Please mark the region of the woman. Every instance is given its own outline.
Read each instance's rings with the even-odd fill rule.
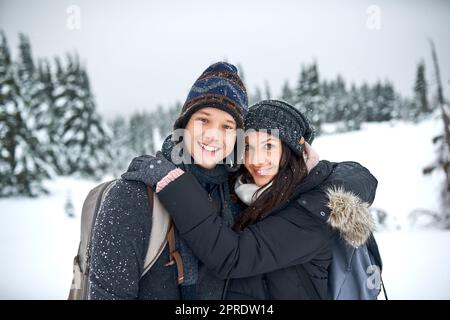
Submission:
[[[346,162],[339,164],[321,161],[309,172],[303,156],[306,140],[312,140],[313,132],[306,118],[293,107],[281,101],[268,100],[251,107],[245,121],[246,135],[245,168],[236,179],[235,190],[238,197],[249,206],[242,213],[233,229],[217,213],[217,209],[193,176],[174,166],[162,157],[148,157],[135,168],[140,180],[156,189],[160,200],[171,215],[181,235],[198,258],[221,279],[231,279],[226,290],[226,299],[326,299],[328,269],[331,259],[331,242],[337,231],[354,246],[364,243],[374,227],[366,205],[360,199],[369,203],[373,202],[377,181],[368,170],[353,162]],[[163,178],[155,177],[154,171],[160,172]],[[341,189],[356,193],[358,197]],[[257,131],[248,132],[249,128]]]

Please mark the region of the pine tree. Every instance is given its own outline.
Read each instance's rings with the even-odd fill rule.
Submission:
[[[50,153],[51,160],[55,169],[59,175],[67,175],[70,171],[68,163],[66,146],[64,144],[63,136],[66,113],[69,109],[69,101],[72,95],[70,90],[67,87],[66,72],[60,60],[57,56],[54,61],[55,67],[55,71],[54,78],[52,82],[52,90],[51,95],[52,103],[50,111],[50,122],[48,129],[49,138],[54,148],[53,152]]]
[[[147,116],[149,122],[153,122],[150,125],[154,128],[156,128],[160,139],[164,139],[171,133],[173,128],[173,124],[179,113],[181,109],[180,103],[177,103],[173,106],[166,109],[159,105],[156,111]],[[157,143],[156,139],[153,139],[155,143]]]
[[[335,90],[335,85],[334,81],[329,81],[325,80],[320,83],[321,88],[321,92],[323,96],[325,107],[326,112],[325,119],[326,122],[335,122],[337,117],[336,113],[337,111],[337,98]]]
[[[16,64],[12,63],[6,38],[3,32],[1,32],[0,61],[0,134],[1,140],[0,175],[1,185],[0,196],[10,196],[17,195],[36,196],[47,191],[42,185],[42,180],[50,176],[51,169],[46,160],[46,154],[42,143],[45,138],[45,129],[39,126],[39,114],[40,110],[36,98],[39,85],[28,39],[24,35],[20,35],[19,60]]]
[[[397,100],[396,107],[393,117],[394,119],[411,120],[414,118],[411,115],[412,111],[414,108],[412,99],[408,97],[399,97]]]
[[[117,116],[109,125],[111,129],[112,137],[110,145],[111,160],[110,164],[109,169],[114,176],[118,176],[124,172],[130,162],[132,157],[137,156],[133,152],[130,145],[130,131],[125,118],[121,116]]]
[[[322,89],[321,91],[323,96],[324,102],[324,121],[329,122],[339,122],[348,120],[347,116],[349,116],[346,109],[347,109],[349,103],[348,92],[347,94],[345,83],[341,76],[337,76],[336,80],[328,81],[323,81],[321,85]]]
[[[441,116],[443,123],[443,129],[442,133],[433,139],[433,143],[437,145],[438,153],[436,159],[430,165],[423,169],[423,174],[429,174],[438,168],[443,170],[446,178],[441,187],[441,211],[435,218],[440,226],[446,229],[450,229],[450,108],[444,96],[440,73],[440,69],[434,42],[429,38],[433,62],[435,79],[437,87],[437,97],[438,107],[441,112]]]
[[[269,84],[266,80],[265,83],[265,98],[266,100],[270,100],[272,95],[271,96],[271,92]]]
[[[61,117],[57,113],[55,107],[55,97],[54,93],[55,87],[55,82],[49,62],[47,59],[41,59],[38,64],[38,80],[40,87],[36,94],[39,112],[36,120],[38,123],[39,130],[43,129],[47,132],[43,136],[44,140],[42,142],[46,147],[46,151],[48,159],[48,163],[52,165],[53,169],[56,173],[62,173],[62,170],[58,166],[58,162],[57,160],[62,151],[57,138],[57,130],[60,125]]]
[[[361,113],[362,121],[371,121],[368,119],[371,119],[375,113],[376,106],[375,99],[372,88],[366,83],[363,83],[359,90],[360,92],[361,101],[362,107]]]
[[[396,100],[396,94],[392,83],[388,81],[386,81],[383,87],[384,101],[384,103],[383,108],[380,109],[381,113],[381,117],[382,121],[388,121],[392,119],[395,108]]]
[[[241,80],[244,84],[245,86],[245,75],[243,67],[239,62],[237,65],[237,67],[239,76]]]
[[[335,82],[334,87],[334,93],[336,102],[335,111],[335,116],[334,118],[339,122],[342,118],[345,122],[345,120],[351,120],[347,118],[345,116],[346,109],[350,107],[349,96],[348,98],[349,93],[347,91],[345,82],[343,78],[339,75],[338,75]],[[351,113],[356,113],[356,111],[353,107],[353,112]]]
[[[54,92],[55,96],[55,100],[54,113],[59,120],[54,133],[56,141],[61,147],[61,156],[58,160],[58,166],[63,174],[72,174],[76,173],[82,176],[96,177],[97,178],[104,174],[108,166],[110,156],[107,147],[110,140],[110,133],[107,127],[103,123],[101,118],[96,111],[96,108],[87,73],[82,67],[79,62],[78,56],[67,55],[67,68],[62,67],[60,62],[56,59],[57,71],[57,84]]]
[[[31,46],[30,42],[27,36],[21,33],[19,36],[19,56],[20,54],[19,63],[17,68],[18,72],[18,75],[24,87],[27,85],[31,86],[33,81],[33,77],[35,73],[35,67],[34,62],[32,57]]]
[[[431,111],[429,106],[428,97],[428,87],[427,82],[425,78],[425,65],[422,60],[417,66],[416,79],[414,89],[414,97],[412,106],[411,106],[413,110],[411,115],[414,119],[418,117],[422,114],[426,114]]]
[[[322,124],[326,117],[326,113],[324,101],[321,91],[321,86],[319,80],[319,75],[317,65],[315,62],[310,67],[302,67],[301,74],[298,84],[296,96],[297,100],[296,107],[302,112],[304,112],[314,125],[318,133],[320,133]]]
[[[309,94],[309,84],[308,75],[306,67],[302,65],[300,74],[295,92],[295,102],[296,106],[300,109],[302,107],[306,105],[306,99]]]
[[[94,177],[100,177],[107,172],[109,160],[111,158],[108,147],[111,137],[111,133],[109,129],[105,124],[97,111],[88,76],[86,70],[83,68],[80,73],[81,81],[81,87],[84,94],[81,99],[84,108],[77,109],[79,117],[77,121],[79,123],[77,136],[82,131],[84,136],[77,139],[80,143],[80,147],[76,149],[81,151],[78,156],[72,157],[72,164],[77,164],[78,170],[83,175]]]
[[[249,106],[251,106],[260,101],[263,100],[261,91],[259,87],[257,85],[255,88],[254,94],[250,94],[249,97]]]
[[[19,98],[18,87],[14,77],[12,63],[8,44],[4,33],[1,30],[0,34],[1,38],[0,49],[0,196],[8,196],[17,193],[16,184],[13,174],[14,169],[16,165],[15,153],[16,143],[15,139],[17,130],[16,121],[18,114],[17,98]]]
[[[151,114],[144,112],[140,113],[136,113],[131,116],[129,121],[130,141],[130,146],[134,157],[147,154],[155,154],[154,141],[154,118]]]
[[[394,89],[391,83],[387,82],[385,83],[377,82],[373,88],[373,94],[375,98],[375,108],[371,110],[373,112],[368,119],[368,121],[373,121],[378,122],[383,121],[387,121],[392,119],[395,108],[395,103],[396,97]]]
[[[285,80],[285,81],[282,88],[281,100],[285,101],[290,104],[293,105],[295,104],[295,99],[293,90],[290,88],[288,80]]]
[[[345,106],[344,111],[345,125],[346,131],[359,130],[364,119],[364,114],[363,109],[364,107],[363,96],[360,89],[359,89],[354,85],[352,85],[348,95],[347,105]]]

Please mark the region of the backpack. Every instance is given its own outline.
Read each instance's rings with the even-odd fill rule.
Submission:
[[[332,261],[329,268],[328,281],[328,298],[334,300],[376,300],[382,289],[387,300],[387,294],[381,277],[382,265],[381,258],[376,241],[372,233],[366,243],[358,247],[352,247],[338,235],[333,242],[332,253]]]
[[[115,186],[116,179],[99,185],[90,191],[85,200],[82,208],[80,241],[78,251],[73,261],[73,277],[68,300],[83,300],[88,298],[88,282],[90,267],[91,251],[92,245],[91,241],[94,227],[97,216],[109,191]],[[175,246],[175,236],[174,227],[170,217],[150,187],[147,187],[147,191],[152,222],[149,244],[144,263],[144,269],[141,278],[147,273],[159,257],[168,242],[170,255],[168,265],[176,263],[178,274],[178,284],[182,283],[184,279],[181,257]]]
[[[377,244],[372,233],[366,243],[358,247],[352,247],[347,242],[337,235],[334,240],[332,246],[332,261],[329,267],[327,290],[327,295],[329,300],[376,300],[382,288],[384,295],[387,301],[387,294],[381,277],[382,263]],[[318,292],[313,283],[304,266],[300,265],[299,271],[303,282],[307,290],[312,295],[310,299],[321,299]]]

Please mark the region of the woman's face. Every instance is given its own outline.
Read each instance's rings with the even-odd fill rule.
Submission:
[[[251,175],[256,185],[262,186],[270,182],[274,176],[278,173],[280,161],[282,153],[282,144],[281,140],[271,135],[264,132],[257,132],[247,132],[245,139],[245,161],[244,165]]]
[[[233,117],[228,113],[219,109],[207,107],[199,110],[191,116],[186,126],[186,131],[184,135],[185,146],[197,165],[207,169],[212,169],[233,151],[236,140],[236,123]]]

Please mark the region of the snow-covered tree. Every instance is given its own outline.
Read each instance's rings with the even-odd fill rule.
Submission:
[[[179,114],[182,107],[180,103],[178,102],[172,106],[168,108],[163,108],[162,106],[158,106],[156,111],[152,112],[150,116],[148,116],[148,121],[152,121],[150,125],[154,128],[156,128],[158,133],[161,140],[165,139],[172,131],[174,123]],[[155,144],[162,142],[154,139],[154,145],[158,150],[161,146]]]
[[[239,76],[241,80],[244,84],[245,86],[245,80],[246,80],[244,71],[243,66],[239,63],[237,63],[237,67]]]
[[[393,113],[395,109],[396,99],[396,95],[395,90],[393,85],[390,81],[386,81],[384,85],[384,95],[385,103],[380,110],[381,112],[381,117],[382,121],[387,121],[392,119],[393,117]]]
[[[265,90],[264,88],[265,94],[265,99],[270,100],[272,96],[270,88],[268,81],[265,81],[264,84]]]
[[[302,112],[304,112],[314,125],[318,133],[320,133],[322,123],[324,122],[326,115],[324,100],[321,91],[321,86],[319,80],[319,75],[317,65],[318,64],[314,63],[310,66],[306,67],[302,67],[301,74],[298,84],[296,94],[296,107]]]
[[[45,144],[48,161],[53,167],[54,171],[57,173],[63,173],[61,169],[58,166],[58,160],[62,152],[62,147],[59,143],[59,140],[57,135],[59,126],[61,125],[61,115],[58,115],[55,105],[55,78],[52,72],[49,61],[46,59],[41,59],[38,64],[37,74],[38,78],[39,87],[36,93],[37,107],[39,111],[36,118],[39,130],[46,130],[44,131],[42,144]]]
[[[423,61],[417,65],[416,79],[414,87],[414,96],[411,107],[412,108],[411,113],[411,118],[416,119],[414,118],[420,117],[421,114],[426,114],[432,112],[428,100],[428,85],[425,76],[425,65]]]
[[[375,109],[372,110],[373,114],[372,112],[366,121],[373,121],[377,122],[382,121],[387,121],[392,119],[395,108],[395,103],[396,97],[393,85],[389,82],[382,83],[378,81],[373,88],[373,94],[375,98]]]
[[[345,127],[347,131],[354,130],[359,130],[363,121],[365,120],[364,107],[364,97],[359,89],[354,85],[352,85],[350,90],[348,94],[348,99],[344,108],[343,109],[343,118],[345,118]]]
[[[321,85],[322,89],[322,93],[324,102],[324,109],[325,114],[324,121],[329,122],[336,122],[345,121],[349,119],[345,117],[349,114],[345,113],[349,103],[349,99],[344,80],[340,75],[335,80],[329,81],[323,81]]]
[[[58,59],[56,60],[57,70],[57,79],[54,92],[55,102],[54,113],[59,120],[52,133],[53,137],[61,147],[61,153],[58,159],[58,166],[61,170],[63,174],[72,174],[76,173],[82,176],[99,177],[104,174],[108,166],[110,156],[107,148],[110,141],[110,133],[97,112],[87,73],[81,65],[77,56],[67,55],[67,65],[64,69]]]
[[[288,80],[285,80],[284,84],[283,84],[281,96],[280,98],[290,104],[293,105],[295,104],[295,94],[293,90],[290,87]]]
[[[436,159],[430,165],[423,169],[424,174],[429,174],[436,169],[440,169],[444,171],[445,175],[445,180],[442,185],[441,190],[441,210],[438,215],[435,216],[436,222],[442,227],[446,229],[450,229],[450,107],[445,98],[444,97],[440,74],[440,70],[437,55],[435,48],[434,43],[430,38],[430,43],[437,89],[437,96],[438,106],[441,112],[443,128],[442,133],[433,139],[433,143],[437,145],[437,150],[438,150]]]
[[[50,114],[52,106],[52,99],[51,95],[52,85],[52,79],[48,62],[44,61],[40,61],[37,67],[32,56],[31,44],[29,38],[22,34],[19,37],[20,41],[19,52],[19,60],[17,64],[17,69],[19,82],[20,94],[24,102],[24,110],[21,110],[22,117],[26,120],[28,129],[33,137],[35,145],[33,149],[33,157],[37,167],[43,177],[48,177],[54,174],[50,153],[53,147],[49,138],[48,129]]]
[[[151,114],[144,112],[140,113],[136,113],[131,116],[129,122],[129,128],[130,136],[129,144],[134,156],[138,156],[146,154],[154,154],[155,150],[154,141],[154,128],[155,118],[153,118]]]
[[[16,194],[17,190],[13,172],[16,165],[15,152],[17,143],[15,138],[17,128],[16,124],[18,116],[18,106],[19,90],[13,74],[13,68],[9,48],[5,35],[2,30],[0,33],[1,38],[0,49],[0,189],[0,196],[6,196]]]
[[[263,96],[261,91],[259,87],[257,85],[254,90],[254,94],[250,93],[249,94],[248,98],[249,102],[249,106],[251,106],[260,101],[263,100]]]
[[[115,176],[120,176],[126,169],[133,157],[137,156],[131,147],[130,140],[130,130],[128,126],[127,122],[125,118],[121,116],[117,116],[109,125],[111,129],[112,137],[110,145],[111,161],[109,167],[109,171]]]
[[[36,196],[47,191],[42,187],[42,180],[49,177],[51,173],[51,167],[47,160],[46,148],[42,143],[45,139],[45,129],[39,126],[39,120],[40,107],[37,101],[37,94],[39,90],[39,83],[31,52],[31,47],[28,40],[24,35],[20,35],[19,56],[18,62],[14,64],[11,58],[6,38],[3,32],[1,32],[0,57],[0,147],[0,177],[1,183],[0,196],[8,196],[19,195]]]

